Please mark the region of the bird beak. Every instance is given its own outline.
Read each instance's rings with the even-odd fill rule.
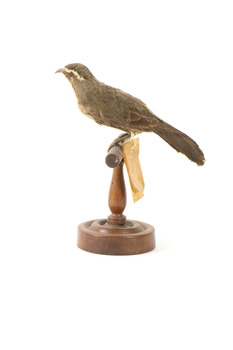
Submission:
[[[63,68],[59,69],[55,72],[55,74],[58,73],[64,73],[64,72]]]

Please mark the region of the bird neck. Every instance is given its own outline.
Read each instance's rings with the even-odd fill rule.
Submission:
[[[79,80],[71,81],[71,84],[74,90],[76,95],[79,100],[87,94],[90,89],[92,89],[95,85],[95,80],[96,80],[93,76],[93,79],[91,79],[80,81]]]

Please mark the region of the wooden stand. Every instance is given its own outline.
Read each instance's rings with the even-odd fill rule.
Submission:
[[[120,145],[115,147],[111,148],[106,158],[106,162],[108,166],[113,167],[113,173],[109,193],[109,198],[108,202],[111,213],[107,219],[94,220],[85,222],[79,225],[78,230],[78,247],[86,251],[94,253],[112,255],[128,255],[145,253],[155,249],[155,238],[153,226],[142,222],[127,220],[123,214],[126,204],[126,192],[123,173],[123,168],[124,162],[122,159],[122,150]]]

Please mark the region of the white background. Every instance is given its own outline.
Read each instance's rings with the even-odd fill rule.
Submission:
[[[231,1],[126,1],[22,1],[5,2],[1,7],[1,65],[0,184],[1,188],[0,229],[0,346],[2,350],[101,349],[222,349],[233,349],[232,328],[232,262],[233,227],[232,222],[232,98],[233,64],[232,35],[233,31]],[[99,80],[128,92],[140,98],[160,117],[194,138],[200,145],[206,156],[206,165],[200,168],[171,148],[155,134],[140,135],[140,158],[146,186],[145,197],[135,204],[132,200],[127,175],[128,203],[125,214],[128,218],[140,220],[155,225],[157,246],[154,252],[138,256],[120,257],[95,255],[81,251],[76,246],[77,224],[87,220],[106,217],[109,213],[107,202],[111,171],[104,163],[107,146],[121,132],[95,124],[78,111],[73,93],[64,76],[54,74],[55,70],[73,62],[86,64]]]

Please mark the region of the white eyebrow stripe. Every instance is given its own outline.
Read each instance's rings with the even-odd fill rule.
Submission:
[[[63,70],[68,73],[72,73],[76,76],[78,80],[82,81],[85,80],[84,78],[79,75],[77,71],[70,69],[69,69],[66,67],[64,67]]]

